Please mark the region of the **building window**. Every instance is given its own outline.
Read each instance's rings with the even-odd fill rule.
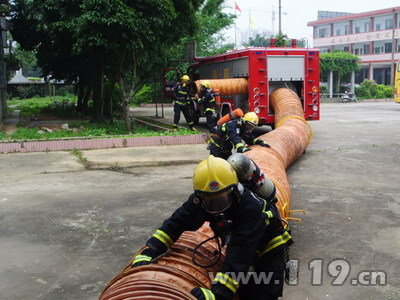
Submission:
[[[349,52],[349,47],[348,46],[344,46],[343,51],[345,52]]]
[[[369,45],[365,45],[364,44],[363,49],[364,54],[367,54],[365,55],[369,54]]]
[[[342,30],[338,29],[336,31],[336,36],[337,36],[341,35],[341,31]]]
[[[349,25],[346,25],[344,29],[344,33],[345,35],[349,34]]]
[[[381,24],[376,24],[375,29],[376,27],[376,31],[382,30],[381,29]]]
[[[325,37],[326,35],[326,28],[321,28],[320,30],[319,28],[318,35],[320,37]]]
[[[392,43],[385,43],[385,53],[391,53],[392,51]]]
[[[383,84],[387,85],[390,84],[391,71],[389,66],[389,68],[374,68],[373,71],[373,78],[376,82],[378,84]]]
[[[368,75],[369,71],[367,68],[362,68],[357,72],[355,74],[355,83],[360,84],[364,79],[368,79]]]
[[[355,27],[355,33],[360,33],[360,27],[356,26],[358,27]]]
[[[365,24],[364,22],[364,32],[369,32],[370,30],[370,22],[366,22]]]
[[[385,29],[391,29],[393,28],[393,24],[392,19],[387,19],[389,20],[385,20]]]

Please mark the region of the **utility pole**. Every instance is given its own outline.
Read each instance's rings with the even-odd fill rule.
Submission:
[[[282,33],[281,20],[281,0],[279,0],[279,5],[278,12],[279,16],[278,14],[279,24],[279,35],[283,34]]]
[[[395,66],[394,55],[396,43],[395,38],[396,17],[396,14],[394,9],[393,8],[392,17],[392,41],[391,62],[391,66],[390,71],[391,69],[390,76],[391,74],[390,81],[390,85],[394,86],[395,80],[395,69],[394,71]]]
[[[6,64],[4,60],[4,48],[7,47],[7,40],[6,36],[7,30],[6,16],[8,13],[8,0],[0,0],[0,26],[1,32],[0,39],[1,37],[0,46],[0,125],[2,125],[4,120],[6,116],[6,86],[7,88]]]

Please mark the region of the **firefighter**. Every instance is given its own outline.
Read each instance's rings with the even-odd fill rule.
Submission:
[[[214,133],[216,132],[217,122],[219,118],[218,109],[214,95],[212,91],[212,89],[210,81],[206,80],[205,80],[201,82],[201,89],[200,93],[201,97],[197,100],[199,104],[203,104],[204,111],[206,116],[207,123],[210,133]]]
[[[188,75],[184,75],[181,77],[181,81],[174,86],[175,99],[174,104],[174,122],[173,126],[175,131],[177,131],[181,112],[182,112],[186,120],[187,124],[192,131],[196,131],[193,121],[190,114],[190,109],[191,101],[194,99],[191,94],[189,84],[190,79]]]
[[[253,138],[252,131],[258,124],[258,117],[256,113],[252,112],[248,112],[243,117],[234,119],[227,122],[218,127],[215,133],[211,135],[208,147],[210,151],[210,154],[216,157],[227,159],[232,153],[233,146],[237,151],[238,153],[242,153],[252,150],[246,147],[242,140],[248,145],[252,145],[256,144],[265,147],[270,147],[270,145],[262,140],[257,138]]]
[[[184,231],[195,231],[208,221],[216,236],[227,243],[226,255],[220,270],[216,275],[210,290],[202,287],[195,287],[190,292],[198,299],[208,299],[225,300],[232,299],[238,290],[241,299],[276,299],[282,295],[284,279],[284,253],[288,246],[293,242],[289,232],[284,227],[275,204],[275,188],[268,200],[258,197],[238,181],[238,176],[228,161],[211,156],[199,163],[194,172],[193,179],[194,192],[182,206],[176,210],[148,240],[145,249],[135,257],[132,263],[132,267],[150,264],[157,257],[165,253]],[[256,279],[266,277],[261,283]]]

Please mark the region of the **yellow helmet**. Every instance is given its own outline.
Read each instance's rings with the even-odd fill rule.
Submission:
[[[204,80],[201,82],[202,83],[200,84],[206,88],[210,89],[211,88],[211,84],[209,80]]]
[[[206,193],[216,193],[224,191],[238,184],[238,179],[236,173],[230,164],[224,159],[215,157],[211,155],[208,158],[199,163],[195,170],[193,177],[193,184],[195,192]]]
[[[189,82],[190,80],[189,76],[188,75],[184,75],[181,77],[181,81],[185,81]]]
[[[248,123],[254,126],[257,126],[259,121],[259,119],[256,113],[252,112],[247,112],[243,117],[243,121],[246,123]]]
[[[233,191],[238,183],[238,179],[236,173],[229,163],[224,159],[215,157],[211,155],[208,158],[199,163],[195,170],[193,177],[193,183],[194,189],[198,197],[200,198],[203,209],[209,213],[214,214],[218,214],[229,208],[233,200]]]

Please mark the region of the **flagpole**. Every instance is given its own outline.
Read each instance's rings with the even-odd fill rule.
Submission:
[[[235,49],[237,49],[237,29],[236,24],[237,20],[236,7],[235,8],[234,7],[235,17]],[[235,3],[235,7],[236,5],[236,1]]]
[[[251,31],[251,10],[249,10],[249,43],[250,45]]]
[[[235,48],[237,48],[237,30],[236,21],[237,17],[236,10],[240,10],[239,11],[241,14],[241,10],[240,8],[237,4],[235,0],[234,4],[235,2],[235,8],[234,6],[235,12]]]

